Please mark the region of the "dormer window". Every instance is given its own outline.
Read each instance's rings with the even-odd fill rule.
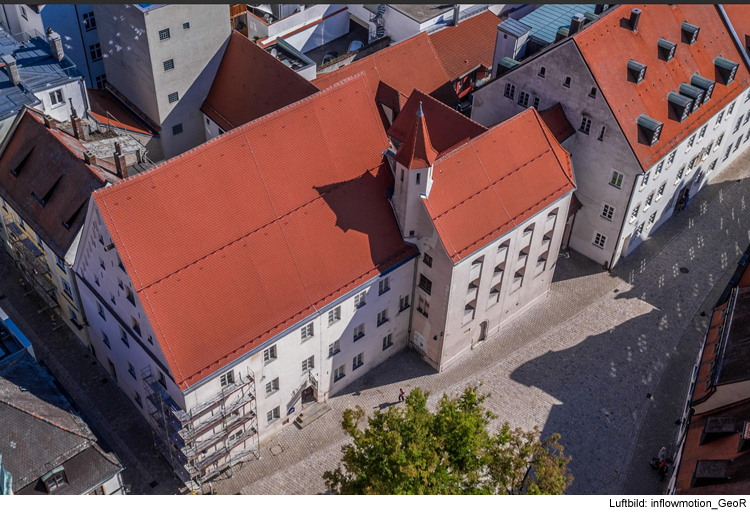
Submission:
[[[674,91],[673,91],[668,94],[669,114],[670,119],[682,122],[690,115],[693,105],[693,100]]]
[[[720,78],[723,84],[729,86],[734,79],[739,65],[736,63],[719,56],[714,61],[717,73],[717,80]]]
[[[703,102],[701,103],[706,103],[710,100],[715,86],[715,82],[705,78],[700,75],[696,73],[691,76],[690,82],[692,86],[702,89],[704,92]]]
[[[690,45],[694,44],[697,40],[699,31],[699,27],[692,25],[687,22],[683,22],[681,27],[683,42]]]
[[[661,37],[658,41],[658,45],[659,57],[666,62],[671,61],[674,57],[676,50],[677,44],[671,42]]]
[[[46,488],[49,493],[53,493],[57,491],[63,487],[67,484],[66,476],[63,467],[58,467],[53,470],[41,478]]]
[[[645,78],[646,70],[647,66],[636,61],[632,59],[627,62],[628,76],[628,80],[637,84],[640,84]]]
[[[658,142],[663,125],[664,124],[644,114],[642,114],[637,119],[639,142],[647,145],[652,146]]]
[[[700,106],[704,100],[704,91],[699,88],[686,83],[682,83],[679,88],[679,93],[683,96],[690,98],[693,102],[693,107],[691,112],[695,112]]]

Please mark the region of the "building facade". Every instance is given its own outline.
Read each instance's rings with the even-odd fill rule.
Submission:
[[[746,148],[750,132],[746,125],[750,117],[748,66],[745,52],[727,32],[727,26],[714,6],[649,6],[640,8],[621,6],[604,12],[601,18],[512,69],[474,93],[472,117],[484,125],[492,125],[532,106],[544,110],[559,103],[576,133],[562,144],[571,153],[579,182],[576,194],[583,207],[576,218],[569,246],[610,269],[658,229],[671,215]],[[613,34],[609,40],[596,41],[595,35],[606,28]],[[611,51],[613,38],[617,45],[617,57]],[[629,20],[625,26],[617,21],[624,17]],[[670,81],[654,82],[666,75]],[[611,71],[616,64],[622,74]]]
[[[106,78],[123,102],[136,108],[159,126],[159,138],[149,150],[149,157],[155,160],[170,158],[205,142],[204,119],[200,109],[209,91],[230,36],[231,28],[228,5],[128,5],[95,5],[94,10],[100,42],[108,42],[102,49]]]

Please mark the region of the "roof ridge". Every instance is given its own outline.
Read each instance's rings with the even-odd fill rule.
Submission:
[[[446,104],[434,97],[424,92],[417,88],[414,88],[412,93],[417,92],[431,99],[431,100],[457,114],[462,118],[476,125],[481,127],[486,130],[488,129],[487,127],[474,120]]]
[[[571,180],[568,174],[567,169],[563,166],[561,161],[557,154],[551,141],[547,131],[551,132],[551,131],[546,124],[536,109],[532,107],[530,108],[533,112],[545,138],[557,161],[566,177],[575,186],[574,180]],[[571,155],[563,148],[563,151],[569,156]],[[560,103],[560,107],[564,115],[564,110]],[[561,147],[558,140],[558,145]]]
[[[474,145],[472,143],[472,148],[482,170],[482,172],[485,176],[497,199],[503,209],[510,218],[514,225],[518,226],[515,220],[510,214],[496,190],[495,185],[490,178]],[[499,182],[513,173],[509,173],[504,176],[497,181]]]
[[[66,427],[64,427],[26,409],[12,403],[3,398],[0,398],[0,403],[4,404],[40,421],[44,422],[58,429],[88,441],[93,441],[95,437],[79,432],[77,432]],[[72,417],[75,415],[59,406],[53,405],[56,408],[67,413]]]

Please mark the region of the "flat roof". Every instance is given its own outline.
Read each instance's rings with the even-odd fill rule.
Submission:
[[[453,5],[447,4],[387,4],[393,9],[411,18],[420,23],[424,22],[431,19],[453,10]]]
[[[554,43],[558,29],[563,28],[569,28],[572,18],[575,14],[589,12],[594,12],[596,4],[545,4],[540,7],[529,14],[521,18],[519,22],[531,27],[530,36],[548,43]]]

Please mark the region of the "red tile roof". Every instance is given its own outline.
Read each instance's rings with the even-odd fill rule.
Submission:
[[[144,122],[137,117],[127,108],[122,105],[106,90],[92,89],[87,89],[90,105],[90,113],[99,123],[105,126],[112,126],[130,132],[134,132],[151,135],[155,132],[147,126]]]
[[[95,193],[95,199],[156,334],[178,386],[185,389],[303,319],[315,311],[414,254],[414,248],[405,246],[384,191],[394,182],[382,155],[389,145],[364,75],[359,75],[225,134],[127,181]],[[284,144],[285,152],[279,153],[279,144]]]
[[[750,75],[715,6],[708,4],[649,4],[645,5],[623,5],[613,9],[573,37],[581,52],[644,170],[646,170],[702,126],[745,89],[750,81]],[[734,81],[728,87],[717,81],[711,100],[681,123],[671,120],[668,115],[667,95],[683,82],[690,83],[690,77],[697,72],[704,77],[712,80],[716,78],[714,59],[719,56],[740,64]],[[636,120],[642,113],[664,124],[659,141],[652,147],[639,143]],[[647,66],[646,79],[639,85],[626,80],[626,65],[630,58]],[[675,57],[670,63],[659,59],[657,49],[659,37],[678,44]],[[681,24],[686,21],[698,26],[700,30],[697,42],[692,46],[682,42]],[[642,10],[637,32],[633,32],[626,22],[633,7]]]
[[[84,223],[91,194],[105,185],[107,177],[112,175],[99,167],[91,167],[82,159],[87,147],[60,129],[52,130],[45,126],[42,113],[26,107],[15,131],[11,130],[10,138],[0,157],[0,194],[39,235],[46,244],[63,259]],[[46,201],[44,207],[33,197],[32,193]],[[62,223],[69,223],[69,227],[64,227]],[[12,170],[16,171],[18,176],[13,175]]]
[[[546,124],[560,143],[561,143],[566,139],[575,134],[575,130],[570,123],[566,116],[562,104],[558,103],[552,107],[540,112],[540,115]]]
[[[418,107],[422,103],[427,129],[432,145],[439,154],[444,154],[451,149],[467,140],[475,138],[487,130],[487,128],[474,121],[419,90],[414,90],[393,124],[388,131],[389,135],[400,142],[404,142],[409,132],[413,128]]]
[[[430,94],[450,105],[457,103],[458,99],[450,84],[452,80],[446,72],[427,34],[423,32],[341,68],[333,72],[319,76],[313,83],[318,89],[324,89],[342,80],[360,72],[365,73],[370,90],[374,93],[378,92],[378,86],[381,81],[403,94],[408,94],[417,89]]]
[[[317,92],[317,88],[300,75],[240,33],[235,30],[230,39],[213,83],[201,109],[205,114],[225,130],[230,130],[298,101]]]
[[[741,44],[745,46],[746,50],[750,47],[750,4],[722,4],[723,7],[739,39]]]
[[[455,26],[450,26],[429,35],[440,59],[450,78],[455,80],[482,65],[491,70],[497,35],[497,27],[502,21],[494,14],[489,10],[469,18]]]
[[[435,163],[438,153],[433,147],[431,143],[421,103],[415,115],[412,127],[403,143],[399,148],[395,156],[395,160],[409,169],[427,168]]]
[[[425,201],[428,211],[434,222],[443,244],[453,261],[457,262],[516,227],[575,188],[570,156],[558,143],[535,109],[529,109],[493,127],[476,138],[438,159],[433,167],[433,183],[430,195]]]

